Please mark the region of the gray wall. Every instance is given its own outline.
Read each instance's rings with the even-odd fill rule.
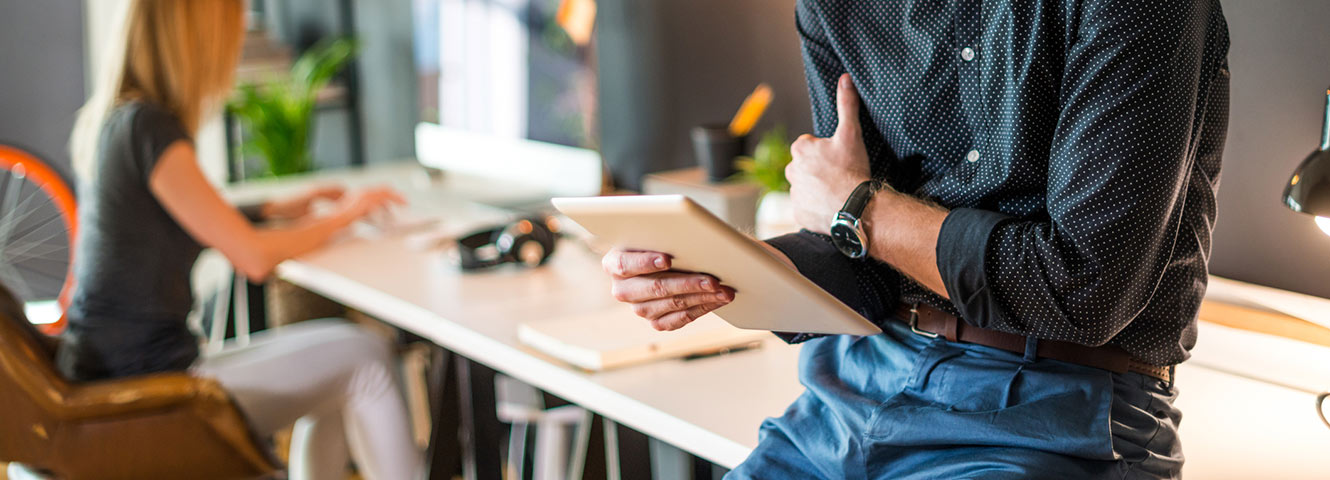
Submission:
[[[414,156],[414,128],[418,120],[417,94],[418,90],[412,54],[411,0],[360,0],[355,3],[357,34],[363,41],[363,50],[359,65],[365,138],[366,160],[370,163],[394,160]]]
[[[597,30],[601,148],[618,186],[637,189],[642,173],[695,165],[688,137],[691,126],[706,123],[727,123],[744,98],[760,82],[769,82],[775,93],[775,102],[754,132],[756,136],[777,124],[785,124],[793,135],[812,130],[809,106],[794,20],[793,0],[606,0],[599,3]]]
[[[414,156],[414,127],[417,122],[416,81],[412,57],[411,18],[411,0],[351,0],[355,36],[361,41],[362,49],[356,64],[360,84],[361,124],[364,134],[364,158],[367,163],[383,162]],[[264,0],[270,23],[283,40],[299,47],[304,47],[324,36],[341,33],[340,0]],[[319,115],[314,149],[319,167],[345,165],[349,158],[345,134],[350,118],[341,110],[323,113]]]
[[[13,145],[29,151],[52,164],[70,179],[69,158],[67,142],[77,110],[84,101],[83,34],[82,1],[37,2],[24,0],[0,0],[0,143]]]
[[[1319,0],[1223,0],[1232,42],[1229,58],[1232,77],[1230,125],[1219,196],[1219,211],[1210,266],[1213,274],[1330,298],[1330,239],[1316,227],[1310,217],[1287,210],[1280,202],[1280,195],[1294,168],[1319,144],[1325,95],[1330,78],[1330,2]]]

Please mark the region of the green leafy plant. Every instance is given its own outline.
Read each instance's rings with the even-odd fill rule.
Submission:
[[[784,126],[779,126],[766,132],[756,146],[752,157],[741,157],[737,164],[741,176],[760,185],[767,192],[788,192],[791,186],[785,176],[785,168],[792,161],[791,144]]]
[[[293,65],[289,76],[272,82],[242,85],[236,96],[228,105],[228,110],[241,120],[245,134],[243,152],[247,155],[256,155],[264,161],[267,176],[279,176],[305,172],[313,168],[311,149],[314,113],[319,93],[332,79],[358,52],[360,43],[350,38],[337,38],[321,42],[304,53]]]

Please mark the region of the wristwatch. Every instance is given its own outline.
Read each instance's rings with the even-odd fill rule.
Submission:
[[[869,239],[861,221],[864,209],[877,190],[874,181],[863,181],[852,192],[843,207],[833,219],[829,230],[833,244],[841,253],[853,259],[859,259],[867,255],[869,244]]]

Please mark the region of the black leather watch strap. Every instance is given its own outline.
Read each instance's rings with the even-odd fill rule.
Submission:
[[[861,219],[864,210],[871,199],[876,192],[876,185],[874,181],[870,180],[861,183],[854,189],[848,198],[841,211],[850,214],[856,219]]]

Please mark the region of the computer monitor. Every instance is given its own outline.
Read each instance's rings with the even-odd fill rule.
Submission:
[[[415,66],[418,80],[420,122],[416,132],[417,155],[423,164],[449,170],[510,179],[522,183],[535,184],[559,195],[587,195],[599,193],[602,170],[600,156],[593,150],[596,104],[593,46],[587,41],[579,43],[556,17],[563,2],[544,0],[413,0]]]

